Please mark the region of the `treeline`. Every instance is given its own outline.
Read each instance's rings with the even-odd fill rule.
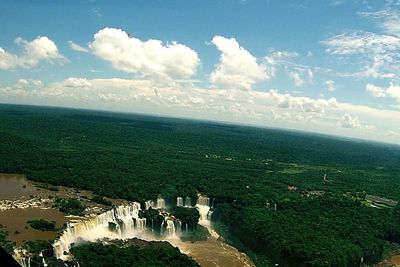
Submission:
[[[233,234],[254,251],[259,254],[267,255],[272,261],[282,266],[359,266],[362,262],[370,264],[381,260],[386,240],[398,242],[400,217],[394,218],[394,214],[398,214],[397,210],[382,209],[382,210],[366,207],[359,202],[338,196],[325,196],[313,198],[306,198],[296,201],[278,202],[278,210],[263,208],[257,208],[243,204],[238,201],[231,204],[220,204],[216,208],[212,219],[226,223]]]
[[[124,267],[129,266],[146,267],[150,266],[155,267],[195,267],[199,266],[194,260],[185,255],[180,253],[179,249],[174,247],[167,242],[159,242],[154,241],[143,244],[141,241],[140,246],[135,245],[120,247],[112,244],[110,245],[104,245],[100,243],[89,243],[73,247],[71,250],[75,258],[79,263],[79,266],[86,267],[90,267],[94,266],[99,267],[107,267],[111,266],[116,267]]]

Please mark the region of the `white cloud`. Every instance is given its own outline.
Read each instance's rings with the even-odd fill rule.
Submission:
[[[91,84],[87,79],[83,78],[78,78],[70,77],[62,82],[62,85],[66,87],[77,88],[84,88],[91,87]]]
[[[341,55],[364,54],[370,52],[374,54],[380,54],[391,51],[397,51],[400,47],[400,39],[394,36],[384,35],[375,34],[375,33],[359,31],[360,32],[348,33],[342,34],[334,36],[322,42],[324,44],[328,47],[327,52],[334,54]]]
[[[384,9],[378,11],[368,12],[361,12],[359,13],[360,15],[365,17],[370,18],[376,21],[380,27],[386,34],[390,35],[394,35],[398,37],[400,37],[400,12],[398,8],[398,6],[392,5],[388,2]]]
[[[29,42],[21,38],[16,38],[15,43],[23,48],[23,52],[19,55],[13,54],[6,51],[0,47],[0,69],[5,70],[11,70],[19,67],[26,68],[31,68],[36,66],[42,61],[46,61],[50,63],[63,63],[67,60],[63,55],[59,53],[58,49],[55,43],[46,36],[40,36],[35,39]]]
[[[289,76],[293,81],[296,87],[299,87],[303,85],[304,84],[304,80],[300,77],[300,73],[298,72],[294,72],[294,71],[289,73]]]
[[[362,67],[354,73],[349,74],[345,74],[345,76],[354,76],[385,79],[392,79],[397,77],[400,72],[399,63],[400,65],[400,56],[398,52],[400,48],[400,38],[390,35],[378,34],[370,32],[358,31],[358,32],[339,34],[321,42],[321,43],[327,46],[326,50],[328,53],[346,58],[352,61],[359,61]]]
[[[367,92],[369,92],[372,96],[377,97],[386,97],[387,95],[386,90],[384,88],[377,86],[373,84],[368,83],[366,87]]]
[[[336,87],[335,89],[335,84],[333,80],[327,80],[325,83],[327,87],[327,90],[331,92],[335,91]]]
[[[220,60],[215,69],[211,74],[210,79],[211,83],[215,86],[226,88],[237,88],[250,89],[253,84],[258,81],[269,79],[271,77],[267,74],[265,66],[257,63],[257,59],[241,46],[239,44],[234,38],[227,38],[220,36],[214,36],[212,42],[218,49],[221,53]]]
[[[400,103],[400,86],[393,83],[390,83],[389,87],[385,89],[385,88],[380,87],[373,84],[368,83],[366,87],[367,92],[369,92],[372,96],[377,97],[388,97],[392,98],[398,103]]]
[[[371,132],[376,130],[374,126],[367,124],[361,122],[359,117],[357,116],[351,116],[351,115],[347,113],[343,115],[341,121],[338,122],[339,125],[344,128],[349,129],[356,129],[364,131],[368,131]]]
[[[77,44],[72,41],[68,41],[68,44],[71,49],[75,51],[82,52],[86,52],[90,51],[88,49],[81,46]]]
[[[114,68],[127,72],[138,73],[144,76],[152,76],[164,78],[189,78],[195,74],[200,61],[196,52],[187,46],[174,42],[165,44],[161,41],[152,39],[151,40],[143,41],[119,29],[111,28],[105,28],[95,33],[93,42],[90,43],[90,48],[96,56],[111,63]]]
[[[346,114],[342,116],[342,121],[340,123],[341,126],[345,128],[361,128],[361,124],[359,118],[357,117],[352,117],[351,115],[347,114]]]
[[[276,72],[280,69],[283,70],[294,83],[296,87],[300,87],[306,84],[313,84],[314,74],[313,70],[309,66],[297,63],[292,60],[300,55],[296,52],[292,51],[272,51],[268,56],[264,57],[265,65],[266,68],[271,77],[275,76]]]
[[[291,67],[300,67],[300,66],[290,61],[289,60],[289,59],[294,58],[298,56],[298,53],[293,51],[272,51],[269,55],[264,57],[265,65],[265,66],[270,77],[274,77],[278,68],[282,66],[282,67],[286,68]]]
[[[189,81],[178,81],[171,80],[163,81],[146,79],[142,80],[134,80],[114,78],[110,79],[89,79],[82,77],[70,77],[70,78],[49,84],[27,79],[18,80],[14,85],[0,87],[0,101],[7,103],[30,103],[63,106],[136,112],[167,115],[193,118],[251,124],[273,127],[287,128],[379,140],[383,140],[400,143],[397,136],[389,134],[389,131],[400,132],[400,111],[371,108],[366,106],[338,102],[335,98],[326,99],[297,96],[272,90],[266,91],[214,88],[202,88]]]
[[[397,103],[400,103],[400,86],[398,85],[390,84],[390,85],[387,89],[386,91],[389,96],[393,98],[394,98]]]

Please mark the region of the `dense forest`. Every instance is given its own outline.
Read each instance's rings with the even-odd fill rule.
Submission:
[[[225,226],[234,239],[251,252],[254,261],[261,266],[276,262],[283,266],[359,266],[362,262],[371,263],[379,261],[388,242],[400,242],[400,208],[385,204],[390,198],[396,205],[400,198],[400,146],[273,129],[268,129],[130,114],[23,106],[0,105],[0,172],[25,174],[28,178],[56,185],[68,186],[91,190],[102,196],[123,198],[142,203],[161,194],[169,204],[174,204],[177,196],[196,198],[198,192],[204,193],[214,200],[213,220]],[[76,203],[63,202],[59,206],[80,211]]]
[[[111,266],[116,267],[125,267],[129,266],[142,267],[198,267],[199,265],[192,259],[185,255],[180,253],[179,249],[174,247],[167,242],[158,242],[154,241],[150,242],[132,239],[129,245],[124,244],[122,247],[114,244],[106,245],[99,243],[89,243],[74,247],[72,251],[80,266],[85,267],[107,267]]]

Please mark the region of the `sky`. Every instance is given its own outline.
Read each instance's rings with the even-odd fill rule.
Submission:
[[[140,113],[209,120],[290,129],[400,144],[400,0],[312,0],[300,1],[278,0],[219,0],[91,1],[2,0],[0,11],[0,103],[29,104]]]

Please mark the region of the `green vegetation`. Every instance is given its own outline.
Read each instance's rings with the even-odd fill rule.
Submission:
[[[57,199],[56,200],[56,206],[60,211],[71,215],[82,216],[85,209],[85,208],[81,202],[77,199],[75,198],[71,198],[63,199],[59,198]]]
[[[53,240],[36,240],[32,241],[28,241],[23,244],[24,248],[30,253],[38,254],[42,251],[44,250],[48,250],[52,249],[52,246]]]
[[[7,239],[8,233],[7,231],[0,231],[0,246],[7,252],[11,254],[13,251],[13,243],[9,240]]]
[[[108,222],[108,227],[110,231],[116,232],[118,228],[118,225],[116,223],[112,222]]]
[[[164,222],[164,218],[162,215],[161,216],[157,210],[150,208],[147,210],[142,210],[139,215],[140,215],[141,218],[146,218],[146,227],[157,233],[161,233],[161,227],[163,220]]]
[[[112,206],[112,202],[108,200],[103,197],[96,195],[95,197],[94,195],[91,199],[93,202],[107,206]]]
[[[142,267],[192,267],[199,266],[196,262],[187,256],[180,253],[179,249],[172,247],[168,242],[149,242],[148,245],[135,246],[135,245],[121,248],[115,245],[103,245],[100,243],[89,243],[72,248],[72,252],[81,267],[87,267],[91,266],[101,267],[106,267],[110,266],[119,267],[133,266]]]
[[[207,228],[201,225],[197,225],[196,229],[194,231],[190,231],[186,233],[185,232],[181,238],[182,241],[189,242],[206,241],[210,236],[210,234]]]
[[[188,225],[188,230],[192,231],[196,230],[196,228],[198,225],[198,221],[200,217],[198,210],[194,208],[174,207],[170,209],[170,213],[180,220],[181,221],[183,226]]]
[[[226,227],[233,239],[255,258],[262,259],[267,258],[272,264],[304,266],[358,266],[362,257],[367,264],[378,261],[382,256],[387,241],[400,242],[400,214],[398,206],[391,205],[400,200],[400,146],[365,142],[285,131],[143,116],[100,112],[5,105],[0,105],[0,172],[26,174],[27,178],[55,185],[69,186],[92,191],[99,195],[142,202],[149,199],[156,199],[160,193],[169,204],[175,203],[176,196],[191,197],[193,201],[199,191],[214,200],[213,220]],[[84,209],[78,200],[61,200],[59,207],[68,213]],[[160,219],[151,211],[142,213],[145,218],[156,220]],[[384,208],[372,208],[373,203],[383,204]],[[295,190],[289,191],[287,186],[296,186]],[[328,180],[323,179],[325,173]]]
[[[54,231],[56,230],[56,226],[55,221],[48,222],[48,221],[41,219],[37,220],[31,220],[27,222],[31,227],[37,230],[46,231]]]

